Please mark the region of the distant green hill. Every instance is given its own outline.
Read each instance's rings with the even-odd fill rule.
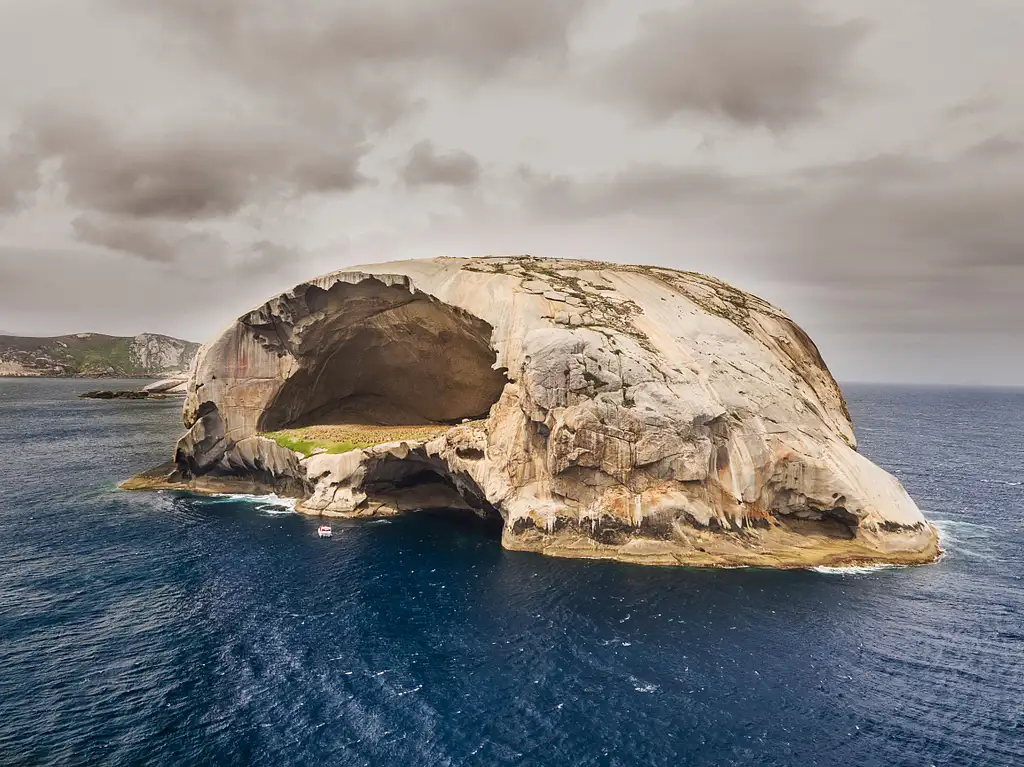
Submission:
[[[49,338],[11,336],[0,335],[0,376],[87,376],[108,377],[159,376],[186,371],[199,348],[200,344],[157,334],[146,333],[133,337],[119,337],[93,333],[79,333]]]

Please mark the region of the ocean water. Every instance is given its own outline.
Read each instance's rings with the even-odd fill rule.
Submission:
[[[1024,391],[846,386],[863,452],[897,474],[943,533],[945,558],[930,567],[850,571],[687,570],[553,559],[502,550],[490,532],[444,518],[412,517],[373,523],[335,523],[334,539],[318,540],[315,520],[298,516],[273,498],[253,500],[116,492],[115,483],[166,458],[180,427],[177,402],[101,402],[76,399],[93,381],[0,380],[0,764],[210,765],[1024,765]]]

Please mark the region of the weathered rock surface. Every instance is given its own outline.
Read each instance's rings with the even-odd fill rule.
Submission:
[[[302,284],[249,313],[200,350],[193,366],[183,415],[189,431],[175,449],[175,470],[165,486],[230,477],[293,494],[307,513],[367,515],[458,503],[501,522],[505,547],[565,556],[602,557],[657,564],[802,566],[868,562],[924,563],[937,557],[937,534],[896,479],[857,453],[853,430],[841,393],[811,340],[782,311],[708,276],[660,268],[514,257],[396,262],[343,270]],[[299,455],[258,434],[316,423],[452,423],[449,432],[431,441],[402,441],[341,454]]]
[[[198,349],[196,343],[158,334],[144,333],[133,337],[130,352],[130,359],[135,368],[150,373],[166,373],[187,371]]]

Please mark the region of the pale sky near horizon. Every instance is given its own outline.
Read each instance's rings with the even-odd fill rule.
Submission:
[[[348,265],[413,257],[514,253],[656,264],[711,273],[780,305],[811,334],[839,380],[1024,384],[1024,4],[1019,0],[447,0],[296,0],[286,6],[278,0],[0,0],[0,327],[17,334],[158,332],[204,341],[240,313],[301,280]]]

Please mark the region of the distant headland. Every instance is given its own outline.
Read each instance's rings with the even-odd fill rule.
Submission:
[[[0,335],[0,377],[167,377],[187,371],[201,344],[158,334],[145,333],[132,337],[123,337],[92,333],[79,333],[52,337],[35,337]]]

